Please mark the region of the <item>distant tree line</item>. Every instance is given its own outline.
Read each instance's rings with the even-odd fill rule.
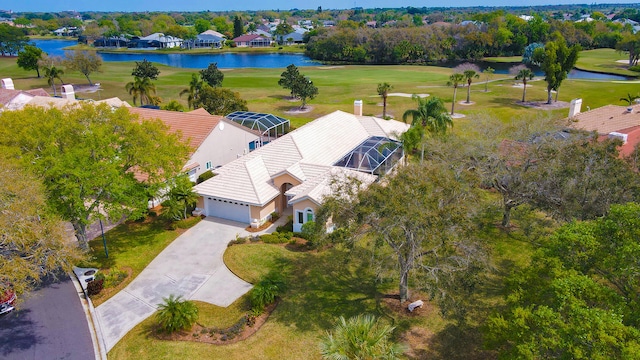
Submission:
[[[446,61],[474,60],[489,56],[507,56],[522,55],[529,44],[536,43],[544,43],[551,40],[551,34],[558,32],[564,37],[569,46],[580,45],[583,49],[604,48],[616,48],[625,51],[619,44],[633,36],[630,26],[608,21],[575,22],[551,19],[545,20],[537,14],[528,22],[514,15],[498,12],[479,14],[473,17],[474,21],[463,24],[441,24],[422,26],[371,28],[348,22],[339,22],[335,28],[323,28],[311,33],[308,38],[307,55],[316,60],[355,63],[388,64],[417,63],[432,63]]]

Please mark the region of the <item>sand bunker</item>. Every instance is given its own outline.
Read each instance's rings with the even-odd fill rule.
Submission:
[[[411,97],[415,94],[404,93],[389,93],[388,96],[403,97]],[[431,95],[428,94],[416,94],[418,96],[422,98],[425,98]]]

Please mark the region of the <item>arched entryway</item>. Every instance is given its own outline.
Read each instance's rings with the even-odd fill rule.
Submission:
[[[278,204],[280,215],[284,214],[289,207],[288,203],[289,199],[285,194],[288,190],[292,188],[294,185],[290,183],[283,183],[280,188],[280,203]]]

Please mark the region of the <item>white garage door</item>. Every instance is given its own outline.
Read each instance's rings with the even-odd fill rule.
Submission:
[[[250,206],[239,203],[211,198],[206,198],[206,215],[246,223],[250,223]]]

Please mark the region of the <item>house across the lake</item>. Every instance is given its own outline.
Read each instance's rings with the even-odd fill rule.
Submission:
[[[326,115],[307,124],[214,171],[216,176],[196,186],[195,191],[201,196],[198,206],[205,215],[223,218],[257,226],[270,219],[272,213],[293,214],[293,231],[301,231],[303,223],[315,220],[315,214],[324,197],[330,192],[333,178],[357,178],[364,184],[370,183],[393,170],[402,161],[404,154],[398,136],[410,127],[401,122],[361,115],[361,102],[355,107],[357,115],[339,111]]]

